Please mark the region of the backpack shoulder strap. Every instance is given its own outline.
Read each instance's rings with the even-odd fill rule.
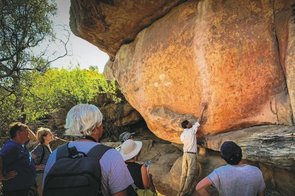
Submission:
[[[110,149],[114,149],[113,148],[102,144],[97,144],[99,145],[95,145],[87,154],[88,157],[94,157],[98,159],[99,161],[101,158],[104,154],[104,153]]]
[[[98,159],[102,159],[101,158],[107,150],[112,149],[111,147],[106,146],[102,144],[98,144],[100,145],[95,145],[87,154],[87,156],[92,157],[94,157]],[[69,149],[68,147],[69,143],[68,143],[61,145],[57,150],[56,160],[57,160],[64,157],[69,157]]]
[[[57,160],[64,157],[69,157],[69,153],[68,148],[69,143],[69,142],[62,145],[57,149],[56,160]]]

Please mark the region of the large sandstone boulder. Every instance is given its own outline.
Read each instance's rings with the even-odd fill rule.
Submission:
[[[77,35],[87,40],[108,53],[111,57],[105,70],[109,78],[116,78],[127,100],[143,117],[151,131],[164,140],[179,143],[179,136],[182,130],[179,125],[182,120],[187,119],[194,121],[198,119],[201,102],[208,102],[208,108],[205,114],[205,122],[199,133],[204,139],[199,141],[205,148],[218,151],[223,141],[228,140],[236,141],[242,147],[245,159],[252,164],[259,166],[263,173],[269,195],[291,195],[295,192],[294,182],[295,147],[294,140],[295,102],[295,16],[295,0],[273,1],[246,0],[242,1],[231,0],[176,1],[150,1],[136,0],[117,1],[111,0],[85,1],[71,0],[71,29]],[[178,188],[181,164],[180,149],[177,145],[149,142],[145,142],[140,158],[142,160],[151,159],[153,163],[150,171],[154,176],[155,183],[159,191],[167,195],[175,195]],[[199,157],[200,171],[197,181],[220,165],[224,164],[216,152],[211,152]]]
[[[281,66],[276,41],[276,35],[273,30],[274,26],[273,6],[270,2],[236,1],[231,0],[225,3],[221,1],[190,1],[179,6],[138,34],[134,42],[121,47],[111,68],[128,101],[140,112],[153,132],[161,138],[175,142],[179,142],[178,140],[180,131],[179,122],[188,117],[183,114],[191,114],[197,118],[201,102],[208,102],[208,109],[206,113],[207,120],[201,131],[204,134],[214,134],[239,128],[262,124],[279,124],[292,125],[292,112],[284,72]]]
[[[294,62],[294,23],[292,19],[292,5],[295,1],[255,1],[251,0],[239,1],[232,0],[226,1],[187,1],[177,6],[182,1],[162,1],[152,2],[131,0],[122,2],[108,1],[79,1],[71,0],[71,27],[74,33],[91,42],[112,55],[116,53],[113,62],[109,62],[107,70],[118,82],[129,103],[142,115],[151,130],[159,137],[169,141],[178,142],[181,129],[179,124],[183,119],[196,120],[199,114],[201,102],[207,102],[206,121],[200,132],[201,135],[215,134],[255,125],[270,124],[292,125],[295,107]],[[124,39],[128,39],[130,43],[121,46]]]

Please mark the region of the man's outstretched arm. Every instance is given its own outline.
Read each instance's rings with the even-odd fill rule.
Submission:
[[[200,113],[200,117],[199,117],[197,122],[200,124],[203,118],[203,116],[204,112],[207,107],[207,103],[202,103],[202,108]]]

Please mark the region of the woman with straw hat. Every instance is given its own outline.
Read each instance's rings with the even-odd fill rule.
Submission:
[[[123,158],[132,177],[134,181],[135,186],[139,189],[151,189],[155,193],[155,189],[152,182],[151,175],[148,174],[147,168],[144,164],[136,163],[139,152],[140,153],[142,146],[142,142],[140,141],[135,141],[131,139],[127,139],[121,146],[120,152]]]

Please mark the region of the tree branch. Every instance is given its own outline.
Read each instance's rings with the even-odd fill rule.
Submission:
[[[60,39],[58,39],[59,42],[63,44],[64,50],[64,54],[61,55],[53,59],[48,61],[45,66],[46,67],[53,62],[68,55],[68,51],[67,46],[70,39],[70,34],[69,30],[64,27],[64,29],[67,33],[66,40],[64,41]]]

